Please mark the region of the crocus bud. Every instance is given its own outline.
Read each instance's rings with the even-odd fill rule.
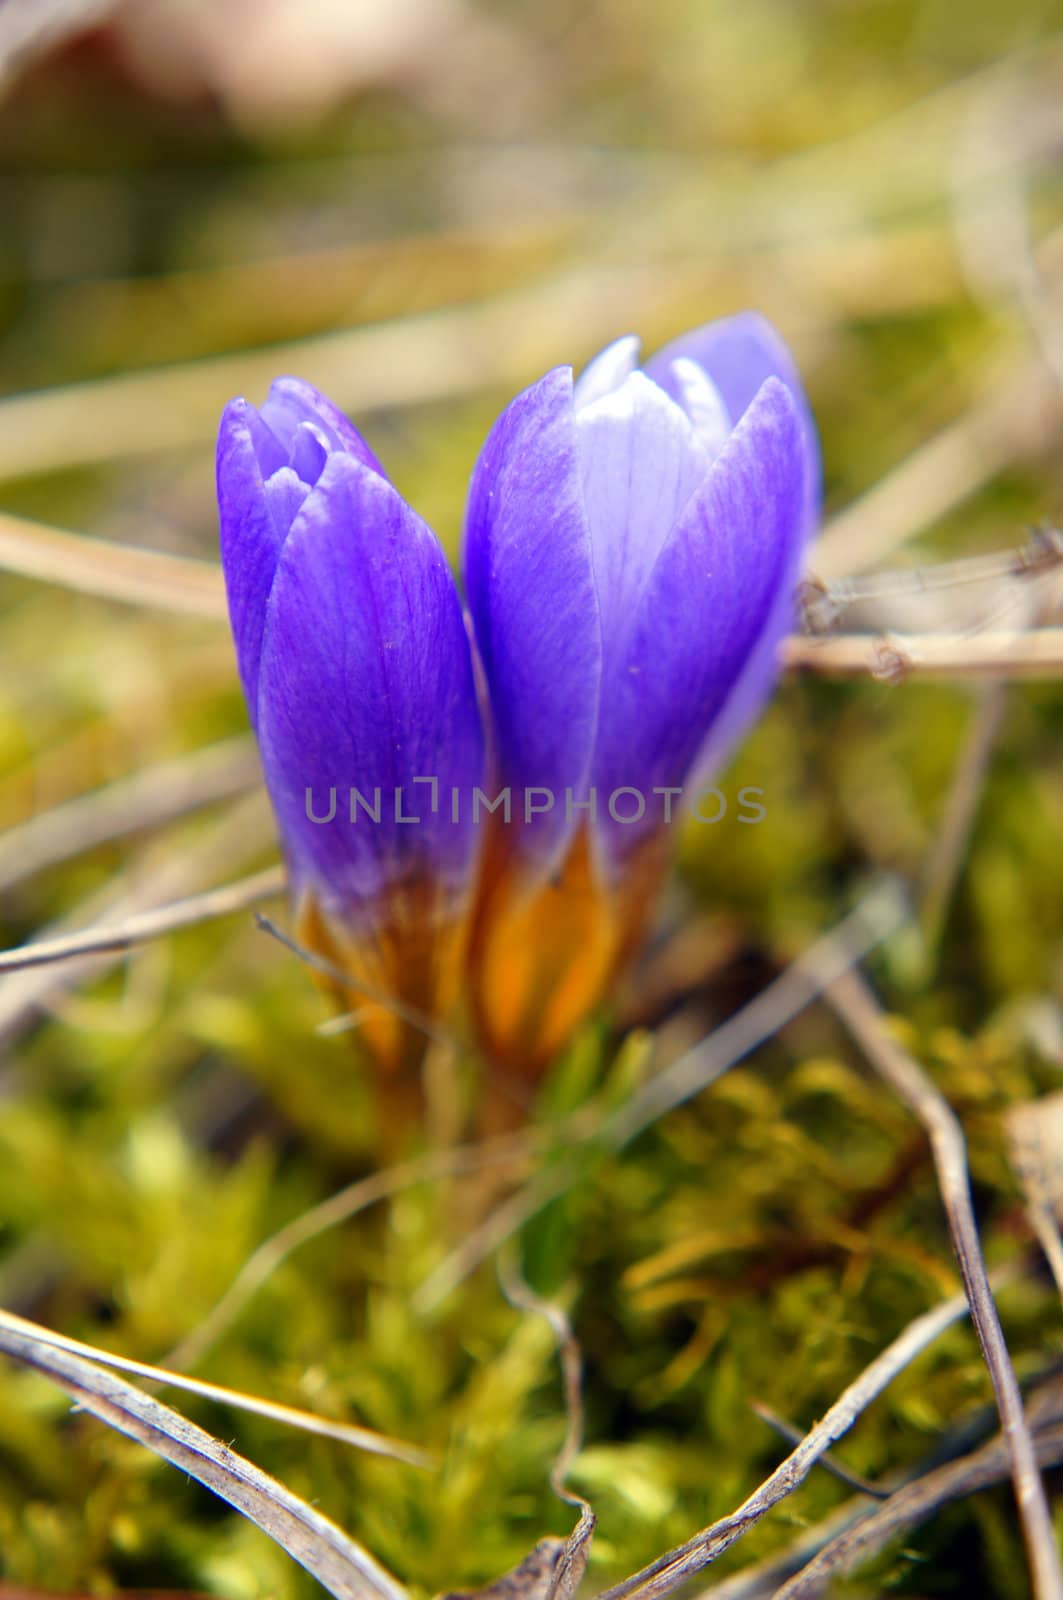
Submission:
[[[494,830],[487,853],[472,945],[473,1000],[482,1035],[494,1056],[535,1072],[602,995],[641,936],[667,856],[666,827],[678,798],[698,791],[760,711],[775,681],[777,644],[791,625],[802,554],[819,514],[819,457],[814,425],[789,352],[767,322],[748,313],[683,336],[638,371],[638,341],[624,338],[600,353],[575,384],[570,368],[555,369],[509,404],[489,435],[472,478],[464,554],[468,601],[489,690],[497,780],[512,789],[516,825]]]
[[[417,1021],[447,1014],[459,981],[476,841],[472,824],[443,803],[452,788],[466,790],[483,780],[483,742],[464,617],[448,563],[433,533],[402,499],[352,425],[312,386],[287,377],[276,381],[260,410],[241,398],[230,402],[221,419],[217,464],[222,557],[240,675],[289,869],[299,937],[354,980],[340,994],[348,1005],[364,1006],[366,989],[386,1002],[366,1009],[361,1036],[380,1063],[394,1070],[416,1059],[425,1040]]]

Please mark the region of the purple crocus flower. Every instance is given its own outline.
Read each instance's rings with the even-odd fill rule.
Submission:
[[[482,779],[483,743],[465,623],[451,571],[433,533],[402,499],[349,421],[309,384],[282,377],[259,410],[241,398],[230,402],[222,416],[217,461],[222,557],[239,670],[289,868],[301,937],[367,988],[422,1014],[447,1008],[457,980],[477,840],[470,821],[451,817],[441,796]],[[393,1012],[381,1009],[368,1018],[363,1033],[373,1053],[396,1065],[418,1050],[418,1036]]]
[[[636,338],[622,338],[598,355],[575,383],[567,366],[550,372],[506,407],[483,448],[472,480],[464,556],[468,599],[490,694],[498,780],[511,787],[522,822],[493,840],[474,941],[476,1005],[482,1031],[496,1055],[540,1064],[598,997],[640,934],[665,857],[663,818],[709,778],[762,708],[775,680],[778,643],[791,625],[803,553],[818,518],[820,470],[815,428],[790,354],[769,323],[747,312],[676,339],[640,371]]]

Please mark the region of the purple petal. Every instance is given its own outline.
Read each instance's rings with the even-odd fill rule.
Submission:
[[[468,804],[463,804],[458,824],[451,820],[450,789],[458,788],[464,801],[483,776],[483,744],[466,632],[456,588],[438,541],[387,481],[349,455],[333,454],[293,524],[281,554],[269,602],[259,677],[258,728],[264,772],[298,890],[309,883],[327,911],[371,922],[374,900],[389,885],[425,874],[457,894],[465,887],[475,841]],[[350,822],[351,787],[372,806],[381,789],[379,822],[359,807]],[[315,815],[328,817],[331,788],[336,790],[336,815],[331,821],[313,822],[306,813],[309,788]],[[402,789],[402,815],[419,817],[418,823],[397,821],[394,795]],[[431,784],[414,784],[414,778],[437,779],[438,809],[433,813]]]
[[[480,453],[471,484],[464,553],[467,594],[492,703],[497,764],[502,784],[546,788],[556,797],[553,810],[537,819],[524,845],[545,867],[558,858],[579,824],[579,814],[566,816],[565,791],[584,794],[595,735],[601,667],[601,637],[589,531],[583,507],[570,368],[557,368],[515,399],[497,421]]]
[[[322,430],[330,450],[341,450],[352,455],[381,476],[385,475],[376,458],[364,440],[345,415],[311,384],[295,377],[280,377],[271,384],[269,395],[261,410],[263,420],[285,447],[289,460],[295,433],[301,424],[314,423]]]
[[[317,424],[306,422],[297,427],[292,438],[290,456],[291,467],[302,482],[311,487],[318,481],[330,451],[330,442]]]
[[[652,795],[653,787],[685,787],[704,742],[714,736],[719,718],[728,719],[732,736],[753,712],[765,678],[766,640],[792,608],[792,580],[803,542],[806,462],[801,416],[790,392],[774,377],[766,382],[672,532],[653,571],[604,702],[595,767],[601,836],[608,854],[618,858],[663,811],[663,800]],[[646,800],[645,826],[616,824],[605,810],[609,795],[622,785],[637,788]]]
[[[607,684],[615,665],[615,652],[661,550],[684,506],[708,473],[712,458],[680,407],[641,372],[634,372],[618,387],[577,413],[576,430],[585,513],[589,528],[602,627],[603,667]]]
[[[677,382],[670,365],[680,357],[695,361],[710,376],[735,424],[742,418],[767,378],[774,376],[781,380],[792,393],[804,437],[806,538],[810,537],[818,523],[821,493],[821,467],[817,432],[798,371],[789,349],[770,323],[758,313],[747,311],[708,324],[678,337],[656,354],[646,366],[646,371],[661,387],[678,399]]]
[[[220,426],[217,459],[217,483],[220,517],[221,553],[238,666],[248,708],[254,723],[264,614],[281,547],[307,489],[290,468],[284,465],[263,484],[262,459],[270,460],[273,437],[248,402],[238,398],[225,407]]]

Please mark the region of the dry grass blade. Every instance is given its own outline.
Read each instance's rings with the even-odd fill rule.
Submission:
[[[260,769],[253,739],[243,734],[160,764],[56,806],[11,829],[0,838],[0,893],[25,879],[102,844],[175,821],[191,811],[239,794],[260,782]]]
[[[228,616],[221,567],[216,563],[179,557],[76,534],[0,513],[0,569],[118,602],[224,622]],[[819,637],[796,633],[785,640],[779,653],[784,670],[831,676],[974,678],[1044,678],[1063,674],[1063,628],[1043,627],[1023,632],[968,634],[946,633],[891,637],[865,633]],[[830,561],[821,565],[823,571],[847,570]]]
[[[802,1567],[832,1539],[866,1514],[867,1499],[862,1495],[845,1502],[826,1518],[806,1529],[791,1543],[782,1550],[696,1593],[695,1600],[767,1600],[774,1595],[778,1586]]]
[[[441,1596],[439,1600],[556,1600],[560,1594],[564,1600],[571,1600],[571,1587],[563,1588],[561,1574],[568,1541],[551,1536],[540,1540],[529,1554],[516,1566],[486,1586],[473,1591],[452,1591]]]
[[[217,1494],[252,1521],[321,1583],[338,1600],[405,1600],[404,1591],[372,1557],[337,1526],[254,1465],[175,1412],[81,1356],[52,1347],[37,1338],[6,1325],[0,1326],[0,1350],[59,1385],[87,1412],[161,1456]]]
[[[1007,691],[1001,683],[986,685],[978,700],[973,719],[952,780],[942,820],[924,864],[921,917],[930,945],[936,943],[947,915],[954,888],[960,876],[994,746],[1002,725],[1007,704]]]
[[[270,1401],[219,1385],[195,1379],[155,1366],[103,1351],[40,1326],[0,1308],[0,1328],[23,1333],[50,1347],[84,1357],[98,1364],[144,1378],[162,1386],[175,1387],[213,1401],[271,1419],[307,1432],[326,1437],[372,1454],[381,1455],[424,1470],[431,1465],[430,1458],[416,1447],[359,1426],[336,1422],[301,1409]]]
[[[858,634],[823,637],[792,635],[782,642],[781,661],[785,670],[828,676],[867,676],[898,681],[912,675],[922,678],[957,679],[1036,679],[1063,676],[1063,627],[1042,627],[1023,632],[967,634],[884,635]]]
[[[597,1600],[625,1600],[634,1595],[651,1600],[671,1594],[717,1558],[804,1481],[812,1469],[887,1385],[939,1336],[970,1312],[966,1295],[956,1295],[915,1320],[851,1383],[804,1439],[737,1510],[693,1536],[687,1543],[663,1554],[647,1567],[597,1596]],[[998,1286],[1015,1274],[1013,1269],[996,1276]]]
[[[53,1006],[72,983],[109,970],[129,946],[114,943],[114,932],[130,918],[154,911],[179,896],[198,893],[201,886],[260,858],[273,836],[273,825],[264,795],[256,792],[236,802],[214,821],[185,850],[159,849],[132,863],[128,879],[117,890],[112,885],[90,897],[62,922],[44,931],[55,937],[28,948],[38,949],[68,936],[74,941],[86,935],[80,924],[89,923],[88,933],[95,941],[89,952],[27,965],[20,956],[12,958],[12,965],[25,970],[10,970],[0,983],[0,1044],[8,1043],[28,1027],[41,1012]],[[103,918],[109,922],[102,950],[91,926]]]
[[[809,580],[802,596],[805,632],[819,634],[839,631],[839,620],[855,612],[863,618],[862,626],[888,625],[901,606],[911,615],[940,616],[941,610],[925,603],[932,595],[948,601],[948,610],[955,614],[962,592],[974,607],[1022,584],[1026,594],[1024,625],[1037,619],[1036,585],[1058,573],[1063,564],[1063,533],[1051,528],[1038,529],[1024,546],[995,553],[934,562],[926,566],[892,568],[828,581]],[[934,621],[914,621],[908,632],[933,631]],[[967,610],[972,626],[978,621],[978,610]]]
[[[215,434],[220,406],[233,394],[262,395],[279,372],[305,373],[343,409],[360,416],[392,407],[448,400],[497,386],[516,387],[545,362],[543,329],[550,329],[549,347],[581,360],[628,322],[631,305],[658,300],[662,293],[661,268],[655,264],[645,267],[582,266],[563,271],[531,288],[472,305],[451,307],[272,344],[233,355],[212,356],[153,369],[113,375],[0,400],[0,480],[205,443]],[[668,280],[696,277],[693,264]]]
[[[619,1149],[659,1117],[691,1098],[761,1043],[775,1034],[841,975],[897,930],[909,913],[901,881],[884,875],[847,916],[803,952],[762,992],[714,1032],[661,1071],[607,1121],[602,1136],[610,1147]]]
[[[887,1499],[889,1491],[881,1489],[869,1480],[860,1476],[828,1453],[821,1459],[820,1466],[848,1487],[874,1499]],[[751,1408],[756,1415],[784,1440],[791,1445],[799,1444],[803,1436],[800,1429],[795,1427],[769,1407],[759,1402],[753,1402]]]
[[[830,520],[810,557],[817,576],[828,579],[874,567],[897,547],[970,497],[1009,463],[1038,451],[1050,441],[1059,417],[1059,394],[1052,378],[1046,374],[1040,360],[1027,358],[994,375],[983,395],[966,413],[912,453],[866,493]]]
[[[923,1070],[889,1035],[882,1012],[864,979],[853,971],[838,979],[828,992],[830,1002],[873,1066],[920,1120],[930,1140],[941,1194],[971,1308],[971,1316],[989,1369],[1010,1460],[1015,1494],[1025,1537],[1035,1600],[1062,1600],[1063,1578],[1050,1513],[1020,1393],[991,1290],[983,1256],[971,1197],[964,1136],[957,1117]]]
[[[286,876],[283,867],[275,866],[228,885],[202,893],[174,903],[129,916],[117,923],[95,927],[53,939],[43,940],[0,953],[0,973],[18,971],[103,953],[119,952],[174,931],[237,913],[285,892]]]
[[[515,1135],[437,1152],[389,1168],[353,1183],[291,1221],[257,1248],[221,1299],[191,1333],[165,1357],[167,1367],[187,1368],[195,1364],[231,1325],[256,1292],[296,1249],[365,1209],[419,1183],[483,1171],[491,1166],[516,1164],[525,1160],[535,1147],[532,1137],[524,1135]]]
[[[220,565],[214,563],[167,554],[80,535],[0,512],[0,569],[109,600],[224,621],[227,611]]]
[[[948,1502],[970,1495],[1006,1479],[1010,1471],[1010,1451],[999,1435],[983,1447],[900,1488],[882,1504],[844,1530],[822,1548],[804,1568],[775,1591],[774,1600],[814,1600],[838,1576],[858,1561],[870,1557],[898,1533],[923,1521]],[[1057,1387],[1030,1411],[1036,1457],[1040,1467],[1057,1466],[1063,1457],[1063,1399]]]
[[[1058,1290],[1063,1296],[1063,1247],[1059,1219],[1063,1211],[1063,1090],[1009,1109],[1004,1116],[1013,1165],[1025,1191],[1031,1225],[1049,1264]]]
[[[567,1488],[567,1477],[572,1463],[582,1446],[584,1415],[582,1388],[582,1355],[568,1317],[560,1307],[536,1295],[520,1274],[512,1254],[504,1251],[499,1261],[499,1277],[505,1295],[515,1307],[543,1317],[548,1323],[557,1341],[561,1359],[567,1428],[565,1439],[550,1472],[551,1487],[560,1500],[579,1509],[579,1521],[560,1552],[547,1600],[571,1600],[584,1576],[596,1519],[590,1503]]]

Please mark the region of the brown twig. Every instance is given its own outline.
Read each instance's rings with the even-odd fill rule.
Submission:
[[[863,976],[851,970],[835,981],[827,991],[828,999],[873,1066],[924,1125],[931,1144],[940,1189],[976,1329],[991,1378],[1011,1464],[1011,1472],[1037,1600],[1062,1600],[1063,1578],[1049,1510],[1015,1372],[1011,1362],[988,1279],[972,1203],[963,1132],[955,1113],[917,1062],[895,1042],[887,1030],[883,1014]]]
[[[0,568],[111,600],[220,621],[228,618],[220,565],[79,535],[0,513]],[[888,639],[870,633],[822,637],[794,634],[784,641],[780,654],[783,670],[833,676],[907,676],[946,678],[1010,677],[1025,678],[1051,677],[1063,672],[1063,628],[1046,627],[1023,632],[968,634],[934,633]],[[817,564],[823,565],[818,547]]]

